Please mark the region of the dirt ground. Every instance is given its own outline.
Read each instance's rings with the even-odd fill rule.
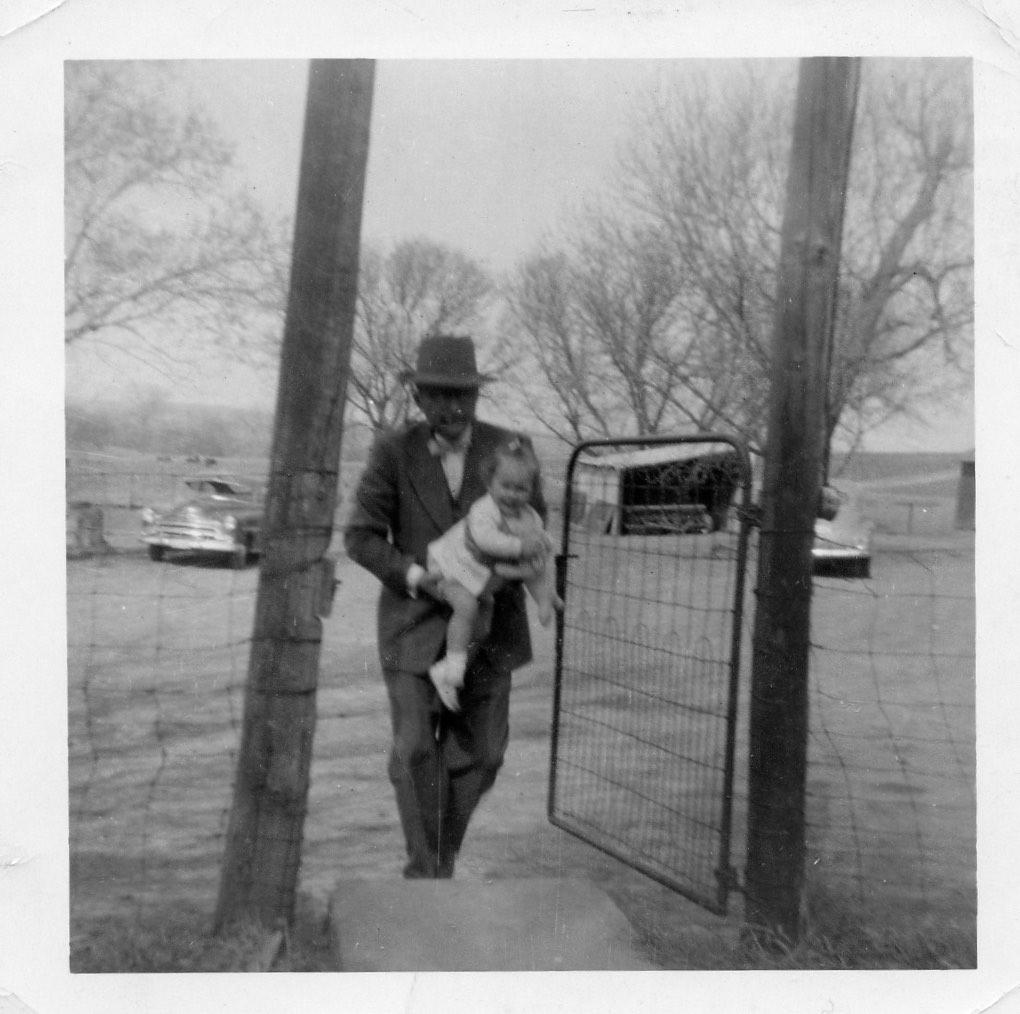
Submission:
[[[326,621],[319,711],[324,718],[316,732],[309,817],[306,822],[301,887],[317,897],[329,892],[338,876],[383,880],[398,875],[405,857],[385,768],[389,742],[386,700],[371,639],[366,643],[365,632],[375,629],[375,589],[373,579],[362,570],[346,564],[331,618]],[[739,908],[729,920],[721,919],[550,824],[546,815],[553,695],[554,633],[542,628],[532,619],[534,662],[514,673],[510,743],[502,773],[475,813],[458,865],[458,878],[484,880],[542,876],[585,878],[602,886],[625,911],[639,907],[648,914],[638,923],[648,948],[655,949],[658,936],[677,936],[680,926],[698,942],[707,933],[732,938],[739,928]]]
[[[246,633],[250,628],[257,574],[180,561],[158,566],[138,556],[73,561],[69,566],[72,936],[105,917],[152,914],[167,899],[211,910],[215,895],[240,726]],[[344,562],[333,614],[325,622],[309,809],[305,823],[300,891],[322,907],[339,879],[387,879],[400,875],[404,850],[386,772],[388,713],[373,640],[376,584],[369,574]],[[735,935],[740,922],[722,920],[551,825],[545,815],[552,699],[553,634],[534,624],[535,662],[515,673],[511,709],[511,742],[501,776],[476,813],[458,867],[458,878],[487,879],[538,876],[582,877],[601,885],[625,911],[645,913],[635,924],[653,953],[666,938],[673,947],[685,932],[701,947],[703,934]]]
[[[136,554],[68,561],[72,927],[109,915],[151,911],[170,899],[213,908],[239,732],[257,569],[238,572],[182,560],[157,565]],[[947,667],[947,645],[973,643],[973,536],[961,535],[919,561],[916,550],[887,543],[877,556],[873,581],[820,586],[817,636],[822,652],[814,679],[815,699],[823,704],[813,728],[808,830],[816,861],[811,873],[827,897],[865,904],[881,925],[910,901],[921,915],[969,927],[973,916],[973,652]],[[740,895],[733,895],[730,916],[721,919],[550,824],[546,813],[553,689],[554,635],[532,623],[536,661],[516,673],[511,704],[511,740],[503,772],[475,815],[458,868],[459,878],[583,877],[605,889],[633,923],[646,956],[665,967],[711,967],[740,931]],[[374,646],[375,581],[344,560],[333,612],[324,625],[317,725],[300,890],[321,905],[340,878],[384,879],[399,875],[403,848],[386,773],[389,719]],[[738,778],[738,819],[744,801]]]

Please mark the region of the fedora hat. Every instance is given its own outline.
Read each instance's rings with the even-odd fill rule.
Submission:
[[[496,378],[478,373],[473,340],[468,336],[436,334],[423,337],[418,348],[416,367],[401,372],[400,379],[421,386],[443,387],[465,389],[474,389]]]

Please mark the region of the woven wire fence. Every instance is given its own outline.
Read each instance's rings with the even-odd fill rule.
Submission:
[[[816,578],[812,614],[812,650],[810,666],[810,730],[807,799],[808,886],[825,905],[838,898],[866,919],[887,925],[924,922],[973,931],[976,909],[975,617],[973,534],[923,537],[878,536],[871,578],[862,582]]]
[[[159,563],[148,558],[140,513],[146,507],[168,507],[188,497],[187,477],[227,473],[257,479],[264,474],[265,461],[193,462],[77,454],[68,461],[67,480],[68,732],[72,965],[105,920],[139,923],[181,906],[212,915],[224,852],[241,729],[258,579],[256,563],[234,570],[226,554],[170,553]],[[388,712],[371,631],[365,627],[331,630],[324,640],[311,789],[303,842],[302,889],[324,895],[334,886],[339,862],[355,876],[363,872],[366,855],[396,860],[402,847],[387,792],[383,795]],[[343,812],[353,804],[362,815],[376,810],[374,826],[352,825]]]
[[[67,584],[71,899],[72,949],[104,918],[139,920],[173,903],[213,911],[236,764],[258,575],[255,566],[235,571],[219,560],[182,555],[154,564],[141,545],[139,511],[180,497],[182,478],[201,464],[89,456],[68,462]],[[952,532],[952,517],[932,520],[927,531],[879,530],[869,579],[816,578],[813,610],[807,820],[809,900],[851,908],[866,925],[973,924],[975,907],[974,533]],[[700,856],[691,876],[710,893],[715,880],[719,818],[718,767],[724,748],[718,734],[724,633],[704,636],[712,615],[697,589],[732,581],[733,531],[684,533],[682,557],[665,569],[655,549],[674,534],[614,535],[577,524],[575,581],[592,583],[582,606],[575,588],[565,651],[578,660],[600,655],[593,678],[576,679],[564,703],[574,714],[560,731],[569,791],[559,799],[599,832],[638,844],[657,863],[679,851]],[[374,581],[347,563],[339,596],[361,622],[329,621],[324,639],[309,803],[302,852],[301,889],[326,896],[338,876],[395,876],[403,846],[385,776],[389,717],[374,644]],[[743,672],[737,730],[731,860],[740,870],[746,805],[746,687],[755,567],[752,539],[744,617]],[[618,779],[611,792],[590,794],[583,781],[605,764],[644,773],[640,786]],[[681,757],[712,777],[684,785],[662,760]],[[681,625],[656,613],[686,598],[688,619]],[[257,472],[258,463],[223,462],[228,472]],[[678,820],[686,820],[695,838],[675,836]],[[612,722],[600,722],[592,709],[611,706]]]
[[[933,496],[923,477],[916,493],[883,480],[872,493],[860,486],[841,511],[837,532],[872,530],[870,568],[856,561],[837,571],[829,560],[814,578],[806,816],[806,913],[828,928],[841,921],[858,929],[905,932],[933,924],[976,941],[975,612],[973,532],[955,530],[953,495]],[[570,536],[560,709],[562,725],[553,813],[563,827],[712,908],[711,888],[720,866],[724,649],[723,604],[732,593],[733,530],[622,531],[611,526],[627,511],[586,499],[583,480]],[[747,714],[757,557],[755,536],[749,550],[738,700],[730,860],[740,876],[746,832]],[[818,545],[831,551],[834,538],[826,526]]]
[[[152,458],[75,454],[67,460],[67,583],[69,778],[72,950],[78,942],[74,933],[99,920],[125,914],[136,917],[165,903],[167,897],[214,893],[218,858],[225,832],[240,724],[256,584],[254,571],[230,569],[221,555],[187,555],[160,564],[150,561],[143,543],[142,509],[171,506],[188,498],[187,477],[209,474],[218,463],[210,459],[168,461]]]
[[[154,564],[138,552],[130,557],[108,554],[68,561],[69,745],[70,835],[72,915],[87,913],[90,918],[146,909],[188,889],[215,891],[215,868],[209,859],[222,848],[240,726],[247,651],[254,600],[253,575],[200,564],[185,566]]]

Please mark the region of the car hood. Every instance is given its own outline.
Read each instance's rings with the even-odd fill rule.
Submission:
[[[851,547],[856,549],[867,550],[871,540],[872,529],[869,524],[858,521],[841,521],[837,518],[831,521],[820,519],[816,520],[814,529],[816,546],[824,548],[826,545]]]
[[[198,514],[210,516],[255,512],[262,510],[259,505],[249,501],[233,498],[193,498],[175,506],[163,516],[169,518],[179,516],[183,517]]]

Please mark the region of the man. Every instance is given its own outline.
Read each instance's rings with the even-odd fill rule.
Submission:
[[[424,421],[378,437],[359,484],[344,538],[349,557],[376,575],[383,584],[378,605],[378,647],[390,704],[393,738],[389,769],[409,857],[403,875],[409,878],[449,878],[471,816],[481,796],[493,785],[508,743],[511,671],[531,660],[531,646],[521,583],[508,583],[482,605],[492,614],[490,632],[470,659],[456,712],[444,709],[427,670],[443,653],[449,608],[443,601],[437,579],[425,571],[427,545],[464,516],[473,501],[486,492],[479,468],[487,453],[510,435],[504,430],[474,418],[480,387],[493,378],[478,374],[472,338],[435,334],[421,340],[415,369],[401,376],[410,382]],[[546,511],[540,489],[531,502],[544,519]]]

